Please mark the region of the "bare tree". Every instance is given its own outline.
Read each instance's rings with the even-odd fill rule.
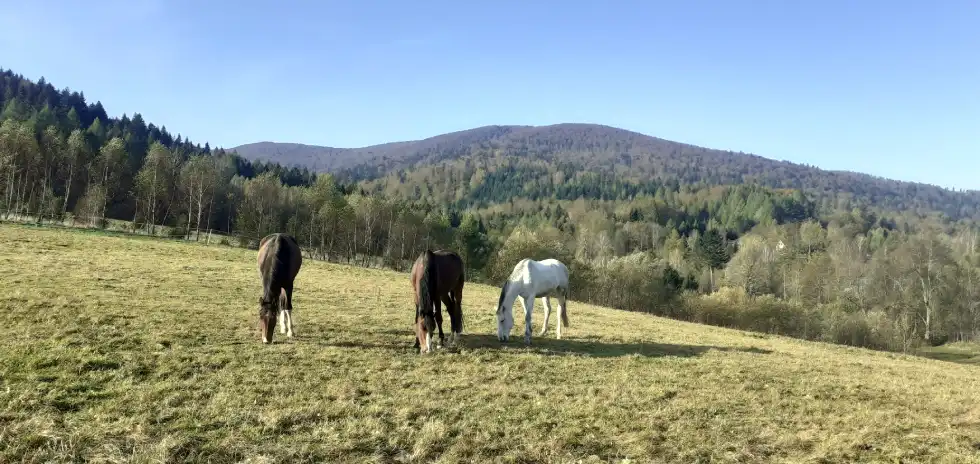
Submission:
[[[79,165],[85,165],[88,149],[83,130],[77,129],[72,131],[67,140],[66,162],[68,166],[67,180],[65,186],[65,196],[62,209],[62,215],[67,213],[76,171]]]
[[[145,213],[147,230],[151,234],[155,234],[155,226],[159,219],[159,211],[168,200],[169,185],[174,181],[171,177],[173,172],[172,165],[172,154],[169,149],[159,142],[153,142],[148,149],[144,164],[137,175],[136,184],[136,190],[146,209]]]
[[[102,205],[99,215],[99,220],[104,222],[106,214],[106,210],[110,200],[115,194],[124,173],[127,159],[127,155],[124,142],[120,137],[115,137],[111,139],[101,148],[97,162],[101,172],[100,183],[104,192]]]
[[[196,155],[188,160],[181,172],[181,184],[187,199],[188,211],[187,232],[194,226],[196,239],[200,237],[202,219],[207,220],[206,224],[210,224],[210,203],[218,180],[219,172],[214,158],[208,155]],[[207,218],[203,215],[207,205],[209,214]]]

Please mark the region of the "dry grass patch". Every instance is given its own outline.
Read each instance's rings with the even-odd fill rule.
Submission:
[[[519,338],[503,347],[496,341],[493,311],[498,289],[468,283],[462,299],[466,325],[461,348],[420,357],[413,352],[411,289],[407,275],[307,261],[298,275],[294,300],[297,338],[262,346],[254,326],[259,286],[254,251],[151,239],[2,225],[0,238],[0,462],[620,462],[976,462],[980,462],[980,371],[977,367],[702,326],[571,302],[568,339],[556,341],[552,332],[525,348]],[[523,330],[520,316],[514,333]]]

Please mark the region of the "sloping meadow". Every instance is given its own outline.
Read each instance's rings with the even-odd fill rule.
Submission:
[[[254,324],[260,288],[254,250],[0,224],[0,462],[578,462],[883,462],[980,462],[980,370],[976,367],[710,327],[571,302],[565,340],[538,335],[543,312],[536,304],[532,345],[526,348],[518,336],[503,347],[496,339],[494,317],[497,289],[468,283],[464,291],[465,332],[460,346],[419,357],[412,348],[412,293],[407,274],[306,261],[297,279],[294,298],[296,339],[277,333],[274,345],[262,346]],[[524,330],[519,303],[514,331]]]

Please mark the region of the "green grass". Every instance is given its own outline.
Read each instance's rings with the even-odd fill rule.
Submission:
[[[419,357],[413,350],[411,290],[406,274],[307,261],[298,277],[294,301],[297,338],[263,346],[254,327],[259,285],[255,251],[162,240],[0,224],[0,462],[622,462],[926,462],[980,462],[980,367],[703,326],[571,302],[567,340],[554,340],[554,331],[525,348],[519,336],[503,348],[496,340],[493,313],[496,289],[468,283],[462,300],[467,323],[461,348]],[[535,313],[535,336],[541,320],[540,305]],[[524,329],[520,316],[514,334]]]
[[[974,343],[962,343],[951,343],[944,345],[935,347],[927,346],[919,349],[917,354],[928,358],[946,361],[980,366],[980,344]]]

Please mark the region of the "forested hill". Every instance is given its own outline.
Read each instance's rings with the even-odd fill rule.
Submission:
[[[135,175],[143,164],[152,146],[157,142],[169,150],[168,163],[174,177],[185,162],[201,155],[214,155],[230,175],[253,178],[266,172],[275,173],[285,185],[310,185],[316,177],[308,169],[283,166],[277,163],[253,162],[220,148],[212,148],[207,142],[203,146],[179,135],[172,135],[165,126],[146,122],[139,113],[110,118],[100,101],[89,103],[83,93],[66,88],[59,90],[42,78],[34,82],[12,71],[0,69],[0,122],[17,121],[21,126],[8,125],[0,141],[0,171],[6,172],[7,203],[16,203],[13,186],[24,188],[24,203],[59,200],[59,208],[46,203],[42,208],[72,211],[91,185],[100,181],[111,186],[98,194],[107,196],[102,213],[108,217],[133,218],[136,206],[131,194],[137,187]],[[175,212],[170,210],[155,219],[162,221],[170,219]],[[17,136],[33,134],[35,141]],[[17,132],[22,127],[28,132]],[[31,185],[36,180],[40,185]]]
[[[479,168],[490,175],[502,169],[519,171],[526,168],[573,175],[580,172],[615,174],[616,180],[634,185],[652,181],[709,186],[754,183],[773,188],[802,189],[829,208],[862,207],[923,215],[940,212],[950,219],[980,219],[980,191],[958,192],[932,185],[892,180],[855,172],[834,171],[737,152],[711,149],[675,142],[603,125],[570,123],[547,126],[489,126],[441,135],[418,141],[390,143],[362,148],[336,148],[297,144],[264,142],[240,146],[232,149],[245,159],[273,161],[289,166],[302,166],[317,172],[331,172],[346,180],[370,180],[389,176],[401,183],[414,177],[410,171],[425,170],[445,161],[459,161],[450,176],[463,182],[470,182]]]

